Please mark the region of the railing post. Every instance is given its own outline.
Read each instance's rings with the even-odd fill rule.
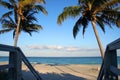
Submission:
[[[102,61],[102,66],[101,64],[100,72],[99,72],[97,80],[102,80],[104,75],[104,61]]]
[[[21,70],[22,66],[22,61],[21,56],[18,51],[17,49],[16,51],[16,58],[14,59],[16,59],[15,63],[16,75],[16,80],[21,80],[22,78],[22,68]]]
[[[10,68],[9,71],[9,77],[10,79],[8,80],[21,80],[22,78],[22,73],[21,69],[22,71],[21,67],[22,63],[21,59],[21,55],[17,52],[17,49],[16,52],[10,52],[9,61],[9,65],[13,65],[14,67],[15,68]]]
[[[104,75],[105,73],[104,79],[107,80],[118,80],[118,76],[113,73],[110,71],[110,67],[111,65],[117,68],[117,54],[116,50],[110,50],[107,48],[104,59]]]
[[[15,68],[11,67],[13,68],[9,68],[8,73],[8,79],[11,80],[15,80],[15,72],[14,74]],[[14,52],[10,52],[9,55],[9,65],[11,65],[15,66],[14,63],[14,59],[15,61],[14,57],[15,59]]]

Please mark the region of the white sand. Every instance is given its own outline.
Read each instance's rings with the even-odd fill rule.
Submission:
[[[101,66],[99,65],[83,65],[79,64],[63,65],[56,65],[40,64],[32,64],[35,70],[38,71],[38,72],[42,78],[44,80],[97,80],[98,74],[99,74],[99,70]],[[22,69],[23,73],[22,71],[23,79],[26,80],[36,80],[36,78],[34,76],[24,64],[22,65]],[[0,65],[7,64],[9,63],[4,62],[0,62]],[[119,67],[120,69],[120,64]],[[120,77],[119,78],[120,80]]]
[[[55,65],[39,64],[35,64],[37,65],[33,65],[35,69],[39,72],[41,77],[42,77],[43,80],[96,80],[98,75],[99,70],[97,69],[101,66],[99,65]],[[27,67],[23,66],[23,75],[25,80],[33,80],[35,79],[31,72],[29,71]]]

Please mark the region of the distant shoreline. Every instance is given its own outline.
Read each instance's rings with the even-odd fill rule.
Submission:
[[[70,57],[100,57],[101,59],[101,56],[25,56],[28,57],[64,57],[62,58],[67,57],[69,58]],[[5,55],[0,55],[0,57],[7,57],[10,55],[6,55],[4,56]],[[120,55],[117,56],[120,57]]]
[[[102,64],[102,60],[101,57],[27,57],[30,62],[36,64],[50,64],[55,65],[53,64],[57,65],[61,65],[64,64],[62,65],[76,64],[85,64],[92,65],[96,64],[101,65]],[[3,61],[5,62],[9,60],[9,58],[7,57],[0,57],[0,62],[4,62]],[[118,63],[120,66],[120,57],[118,57]]]

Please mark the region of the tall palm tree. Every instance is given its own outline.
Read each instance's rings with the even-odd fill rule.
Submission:
[[[45,3],[45,1],[43,0],[17,0],[19,1],[13,0],[9,0],[9,2],[5,1],[3,1],[1,0],[0,2],[0,6],[1,5],[9,9],[10,11],[4,14],[3,15],[1,19],[1,20],[3,24],[3,26],[7,28],[6,30],[2,30],[1,33],[7,31],[7,32],[14,29],[14,37],[15,35],[14,42],[14,46],[17,46],[17,43],[20,32],[23,30],[29,33],[30,35],[31,33],[29,32],[36,31],[36,30],[41,28],[37,28],[42,26],[35,24],[33,25],[32,21],[36,21],[36,18],[33,16],[35,13],[42,12],[45,14],[47,14],[47,12],[40,4],[36,4],[37,2],[41,3]],[[7,17],[12,24],[13,22],[15,26],[11,25],[13,26],[9,25],[10,26],[6,25],[7,23],[5,17],[6,19]],[[10,17],[13,13],[14,17],[14,19],[13,21],[11,17]],[[23,25],[23,23],[26,23],[26,25]]]
[[[102,58],[104,58],[104,51],[102,45],[100,41],[100,39],[98,35],[97,29],[96,28],[96,24],[98,24],[101,29],[105,32],[105,25],[107,25],[111,27],[113,26],[111,25],[116,25],[117,21],[116,23],[118,17],[120,14],[120,12],[118,8],[120,4],[120,0],[78,0],[78,5],[73,6],[65,7],[63,11],[58,17],[57,23],[60,24],[62,24],[63,21],[69,17],[73,17],[74,18],[79,16],[79,18],[75,24],[73,28],[73,35],[75,39],[78,32],[79,32],[79,28],[83,27],[83,36],[85,32],[85,31],[88,26],[88,23],[91,22],[96,38],[99,46]],[[119,27],[118,25],[117,27]]]

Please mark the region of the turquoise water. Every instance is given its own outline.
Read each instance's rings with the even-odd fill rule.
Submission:
[[[45,64],[101,64],[102,62],[102,61],[101,57],[27,57],[30,62],[32,63]],[[10,59],[7,57],[0,57],[0,62],[7,61]],[[118,64],[120,64],[120,57],[118,57]]]

